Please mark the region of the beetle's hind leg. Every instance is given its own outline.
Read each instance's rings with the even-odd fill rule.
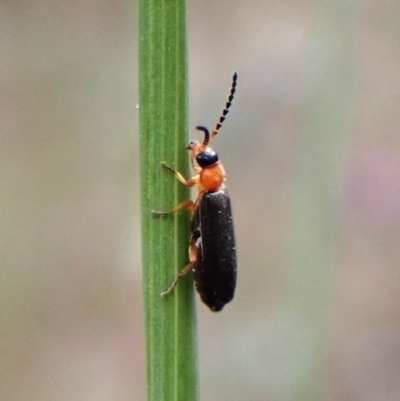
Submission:
[[[171,285],[168,289],[168,290],[162,293],[161,296],[164,297],[168,296],[174,289],[177,285],[181,278],[191,271],[194,268],[197,261],[198,255],[197,257],[198,249],[197,241],[199,238],[200,234],[199,232],[195,232],[192,236],[190,241],[189,252],[189,257],[190,263],[180,272],[179,273]]]
[[[174,289],[182,277],[191,271],[195,262],[190,262],[178,275],[171,285],[168,289],[168,290],[162,293],[161,294],[162,297],[165,297],[169,295]]]

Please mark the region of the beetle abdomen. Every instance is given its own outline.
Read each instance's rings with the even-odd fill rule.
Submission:
[[[219,191],[213,192],[207,192],[203,194],[194,213],[192,220],[192,233],[198,237],[196,242],[197,252],[197,258],[193,269],[196,288],[203,302],[213,311],[220,311],[226,303],[230,302],[233,298],[236,284],[236,273],[237,275],[235,240],[231,207],[229,195],[226,189],[220,189]]]

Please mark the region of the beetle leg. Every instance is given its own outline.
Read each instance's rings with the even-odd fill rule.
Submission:
[[[198,249],[196,244],[198,237],[198,235],[192,235],[190,242],[189,251],[189,255],[190,263],[180,272],[171,285],[168,289],[168,290],[160,294],[163,298],[169,295],[174,289],[182,277],[188,273],[192,270],[197,260],[197,251]]]
[[[200,178],[198,175],[187,180],[182,176],[182,174],[172,168],[163,162],[161,164],[163,168],[173,173],[178,180],[185,185],[189,187],[193,187],[195,185],[199,184]],[[186,207],[192,213],[195,209],[195,204],[193,201],[189,200],[178,205],[169,211],[163,212],[156,211],[152,210],[151,214],[155,216],[164,216],[173,214]]]
[[[164,212],[156,211],[152,210],[151,213],[154,216],[165,216],[173,214],[184,208],[187,208],[190,212],[194,211],[195,207],[194,201],[190,200],[176,206],[172,209],[169,211]]]
[[[165,297],[169,295],[174,289],[182,277],[192,270],[193,266],[195,262],[190,262],[178,275],[171,285],[168,289],[168,290],[162,293],[161,294],[162,297]]]
[[[198,176],[193,177],[188,180],[185,179],[182,175],[182,174],[172,168],[165,163],[163,163],[165,162],[161,163],[162,167],[167,170],[174,174],[175,176],[180,182],[189,187],[192,187],[200,182],[200,177]]]

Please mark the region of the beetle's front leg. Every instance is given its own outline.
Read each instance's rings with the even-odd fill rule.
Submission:
[[[152,210],[151,213],[154,216],[165,216],[173,214],[184,208],[186,208],[190,211],[193,212],[195,208],[195,205],[193,201],[189,200],[176,206],[172,209],[169,211],[164,212],[156,211]]]
[[[168,211],[164,212],[156,211],[152,210],[151,213],[154,216],[165,216],[173,214],[186,207],[190,212],[193,212],[195,208],[195,203],[191,200],[187,201],[182,203],[176,206],[172,209]],[[182,174],[172,168],[163,162],[161,164],[163,168],[169,171],[174,174],[174,175],[180,182],[189,187],[191,187],[199,183],[199,176],[196,176],[187,180],[182,176]]]
[[[185,179],[182,175],[182,174],[172,168],[165,163],[163,162],[162,161],[161,165],[163,168],[169,171],[174,174],[174,175],[180,182],[189,187],[192,187],[200,182],[200,177],[198,176],[193,177],[188,180]]]

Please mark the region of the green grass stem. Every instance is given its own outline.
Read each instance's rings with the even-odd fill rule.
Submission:
[[[148,401],[196,401],[198,396],[197,371],[196,319],[193,291],[193,281],[189,275],[182,280],[174,292],[164,300],[159,294],[167,289],[177,274],[188,262],[187,252],[189,237],[189,214],[184,211],[172,216],[157,218],[150,215],[151,210],[168,210],[189,198],[189,191],[170,174],[161,168],[160,162],[165,162],[187,176],[188,170],[188,155],[185,149],[187,142],[188,108],[187,104],[188,92],[186,14],[186,0],[139,0],[139,78],[140,154],[143,275],[146,328],[148,392]]]

